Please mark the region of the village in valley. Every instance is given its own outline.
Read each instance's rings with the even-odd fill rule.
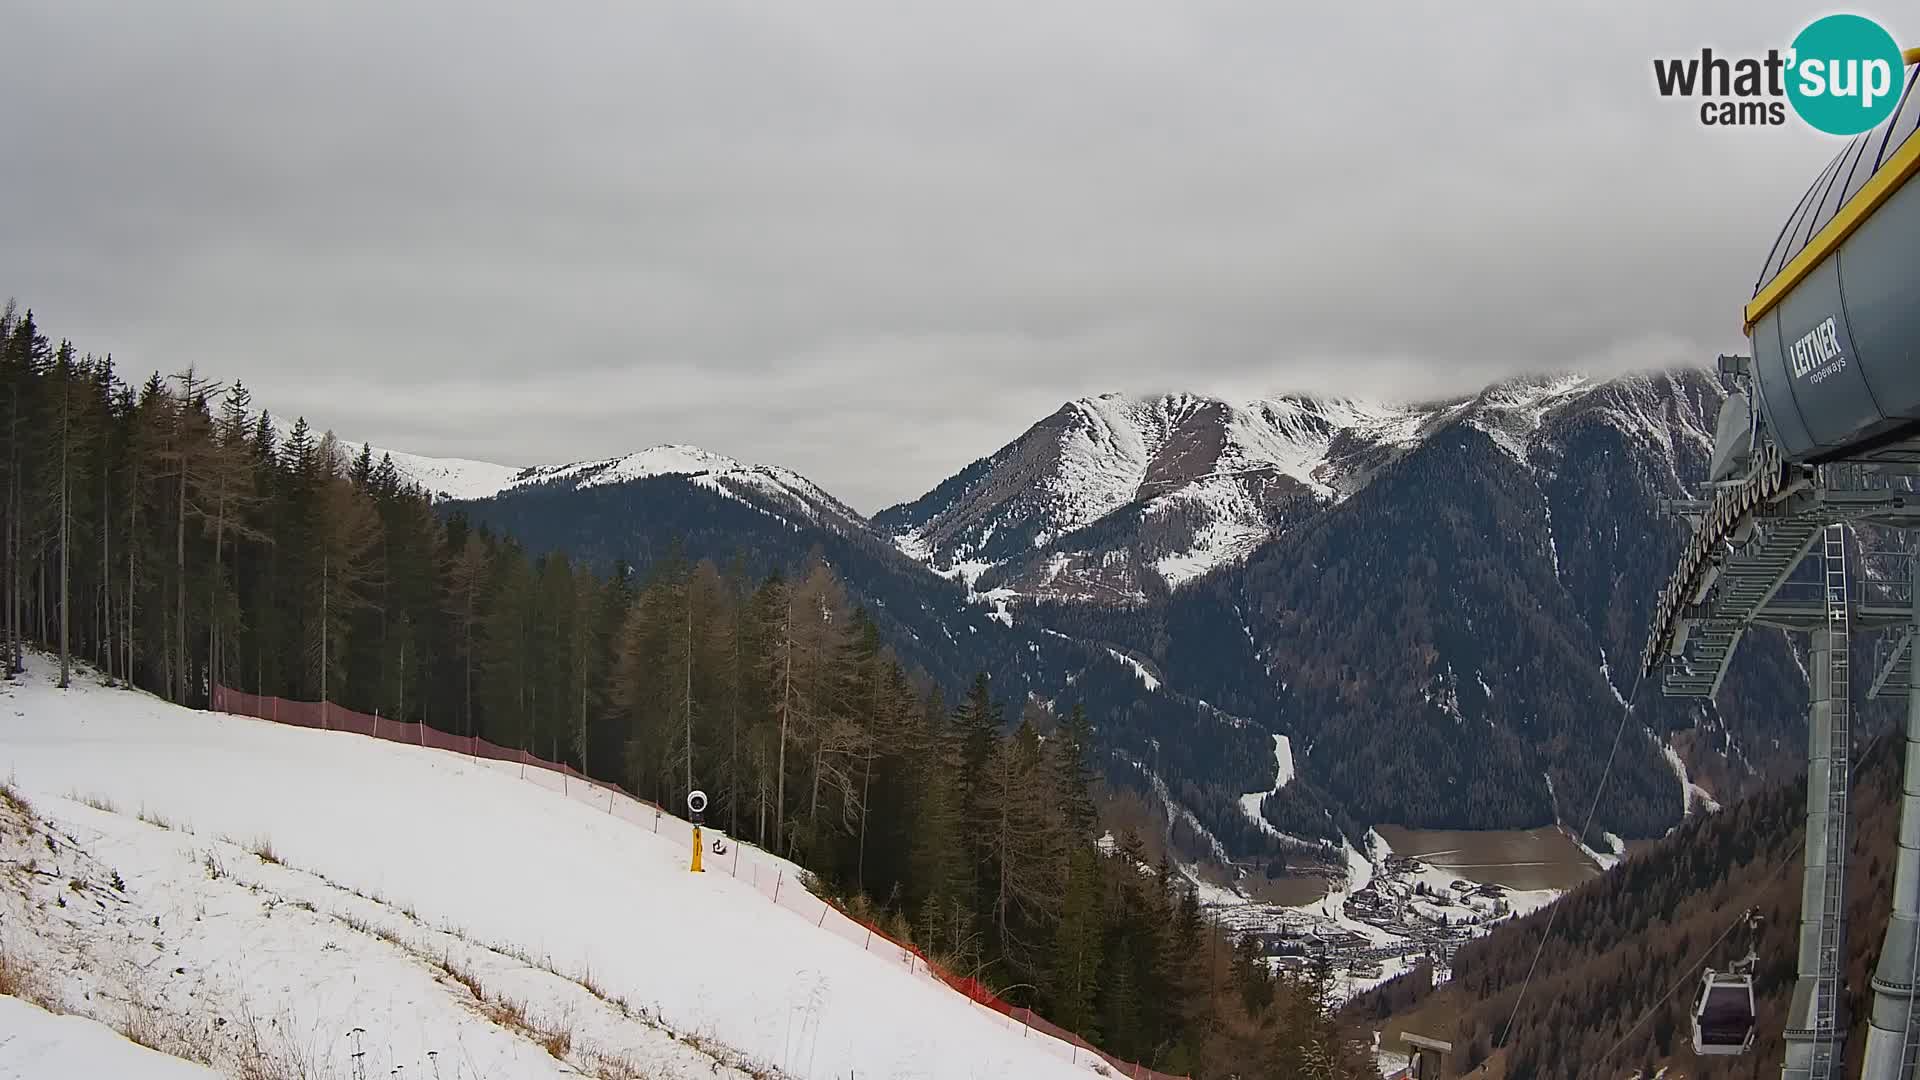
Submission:
[[[1442,865],[1393,852],[1376,833],[1367,837],[1376,854],[1371,861],[1348,848],[1348,879],[1318,901],[1300,906],[1250,902],[1226,890],[1203,887],[1201,897],[1208,916],[1236,935],[1251,935],[1272,967],[1304,971],[1323,962],[1333,978],[1336,997],[1349,998],[1414,968],[1423,958],[1431,962],[1437,983],[1446,980],[1454,953],[1462,943],[1489,932],[1494,926],[1537,910],[1562,893],[1555,889],[1514,889],[1498,883],[1473,881]]]

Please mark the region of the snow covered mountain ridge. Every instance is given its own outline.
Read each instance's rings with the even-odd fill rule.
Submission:
[[[1531,461],[1550,416],[1588,408],[1655,439],[1711,440],[1712,416],[1673,416],[1673,373],[1649,373],[1602,380],[1574,372],[1508,378],[1470,396],[1416,403],[1293,395],[1234,401],[1188,394],[1141,396],[1112,393],[1071,401],[990,456],[979,459],[925,495],[866,518],[802,475],[780,466],[752,465],[695,446],[668,444],[608,458],[526,468],[389,451],[399,472],[441,499],[478,500],[543,484],[587,489],[670,475],[765,510],[797,525],[804,522],[877,538],[981,595],[1132,603],[1160,595],[1230,563],[1364,488],[1376,471],[1441,432],[1463,427],[1479,431],[1523,464]]]
[[[515,466],[471,459],[434,457],[342,440],[341,450],[351,459],[365,449],[375,463],[388,458],[402,479],[419,486],[435,501],[474,501],[494,498],[506,492],[546,485],[582,490],[662,477],[679,477],[716,494],[756,506],[771,513],[845,531],[864,532],[869,528],[864,518],[811,480],[786,467],[747,463],[688,444],[661,444],[619,456],[553,465]],[[283,439],[292,428],[291,424],[276,416],[273,420]]]
[[[1607,409],[1621,426],[1668,440],[1673,420],[1691,437],[1710,439],[1712,416],[1669,417],[1673,374],[1654,373],[1601,380],[1575,372],[1510,378],[1470,396],[1420,404],[1290,395],[1239,402],[1182,394],[1145,397],[1110,394],[1070,402],[999,451],[972,464],[923,498],[883,510],[873,521],[904,551],[945,573],[963,577],[982,594],[1132,601],[1147,599],[1242,558],[1261,544],[1362,489],[1378,469],[1443,431],[1472,427],[1524,464],[1530,464],[1550,416],[1584,408]]]

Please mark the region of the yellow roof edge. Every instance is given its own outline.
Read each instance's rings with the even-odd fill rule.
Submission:
[[[1889,199],[1920,169],[1920,137],[1909,137],[1902,146],[1807,245],[1745,306],[1744,333],[1750,335],[1755,325]]]

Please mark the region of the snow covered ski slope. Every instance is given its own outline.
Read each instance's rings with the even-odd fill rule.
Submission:
[[[80,1017],[49,1014],[36,1005],[0,995],[0,1080],[43,1080],[47,1078],[113,1077],[117,1080],[217,1080],[218,1073],[138,1045],[97,1022]]]
[[[797,888],[791,865],[738,843],[700,875],[688,874],[683,824],[643,816],[574,781],[564,793],[520,777],[514,766],[377,740],[184,709],[83,678],[66,693],[51,687],[47,663],[36,659],[24,680],[0,693],[0,772],[39,818],[28,844],[49,872],[27,886],[74,894],[38,942],[58,1006],[110,1022],[143,999],[201,1023],[244,1017],[336,1075],[349,1075],[354,1032],[376,1075],[508,1078],[569,1075],[875,1077],[1087,1077],[1091,1056],[1013,1024],[940,984],[900,951],[850,937],[850,925]],[[630,1073],[595,1068],[604,1060],[627,1063]],[[0,841],[21,845],[18,823]]]

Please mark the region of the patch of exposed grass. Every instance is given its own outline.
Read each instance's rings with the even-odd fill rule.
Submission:
[[[278,866],[284,864],[273,847],[269,837],[263,834],[254,839],[247,849],[264,863]]]
[[[0,996],[11,996],[50,1008],[50,1003],[46,990],[46,982],[41,973],[31,966],[30,962],[18,953],[8,950],[0,950]]]
[[[157,1009],[138,1001],[130,1002],[125,1018],[115,1028],[130,1041],[155,1051],[206,1066],[213,1066],[215,1045],[209,1036],[185,1021],[169,1017]]]
[[[34,812],[31,805],[18,790],[12,777],[0,784],[0,804],[27,818],[29,821],[34,820]]]
[[[112,814],[119,814],[118,806],[110,799],[104,796],[96,794],[81,795],[76,791],[69,792],[69,798],[75,801],[99,811]]]

